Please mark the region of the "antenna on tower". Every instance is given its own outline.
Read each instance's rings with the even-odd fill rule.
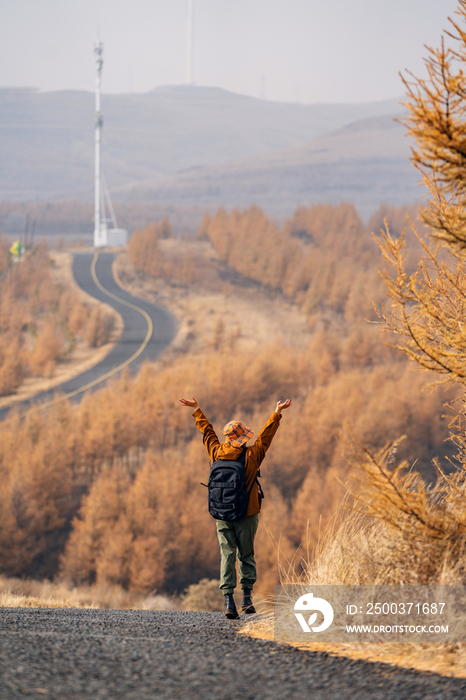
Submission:
[[[187,0],[187,43],[186,66],[186,81],[188,85],[193,85],[193,0]]]

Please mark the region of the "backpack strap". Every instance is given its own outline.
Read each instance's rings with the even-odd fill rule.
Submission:
[[[259,503],[261,503],[265,496],[263,490],[259,481],[257,477],[261,476],[260,471],[260,467],[257,471],[256,476],[252,484],[250,489],[248,490],[248,494],[250,494],[255,483],[257,484],[258,490]],[[240,456],[237,461],[245,467],[245,462],[247,447],[244,447]]]
[[[250,494],[255,483],[257,484],[258,490],[259,503],[260,505],[265,496],[262,488],[260,483],[258,479],[261,476],[260,471],[260,467],[257,471],[255,478],[248,492]],[[247,448],[244,448],[242,453],[238,461],[245,465],[245,459]]]
[[[256,477],[255,482],[257,483],[258,489],[259,503],[260,505],[262,501],[265,497],[262,487],[258,479],[258,475],[256,475]]]

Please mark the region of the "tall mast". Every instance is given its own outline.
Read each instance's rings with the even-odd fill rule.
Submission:
[[[103,63],[103,45],[100,41],[95,44],[94,49],[96,68],[95,95],[95,201],[94,224],[94,247],[99,247],[106,244],[104,237],[101,224],[101,213],[100,209],[101,203],[101,172],[100,159],[101,137],[101,128],[103,121],[100,109],[100,100],[101,78]]]
[[[192,53],[193,55],[193,0],[187,0],[187,43],[186,66],[186,81],[188,85],[193,85]]]

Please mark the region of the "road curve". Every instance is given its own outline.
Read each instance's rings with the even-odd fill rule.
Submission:
[[[125,610],[35,609],[2,608],[0,619],[0,697],[4,700],[19,700],[23,698],[48,698],[52,700],[93,700],[104,698],[115,700],[272,700],[462,700],[466,697],[466,680],[377,663],[335,657],[324,653],[307,651],[237,634],[245,615],[237,622],[227,622],[222,613]]]
[[[24,402],[14,405],[22,411],[26,411],[34,404],[46,405],[53,400],[58,391],[76,402],[82,398],[84,391],[98,388],[108,377],[118,375],[126,365],[132,373],[136,372],[144,360],[155,360],[158,356],[172,341],[175,335],[177,325],[175,317],[164,308],[135,297],[119,287],[113,276],[112,263],[116,253],[102,252],[97,255],[93,253],[74,253],[73,258],[73,274],[78,285],[90,295],[114,308],[123,318],[124,328],[119,342],[105,358],[93,367],[48,391],[39,394]],[[0,410],[0,420],[4,419],[11,407]]]

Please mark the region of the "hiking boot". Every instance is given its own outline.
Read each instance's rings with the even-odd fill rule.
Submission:
[[[253,614],[257,612],[253,604],[251,596],[252,590],[244,587],[243,591],[242,608],[242,612],[249,614]]]
[[[224,611],[227,619],[237,619],[239,616],[236,607],[234,599],[233,594],[225,594],[224,596],[225,604]]]

